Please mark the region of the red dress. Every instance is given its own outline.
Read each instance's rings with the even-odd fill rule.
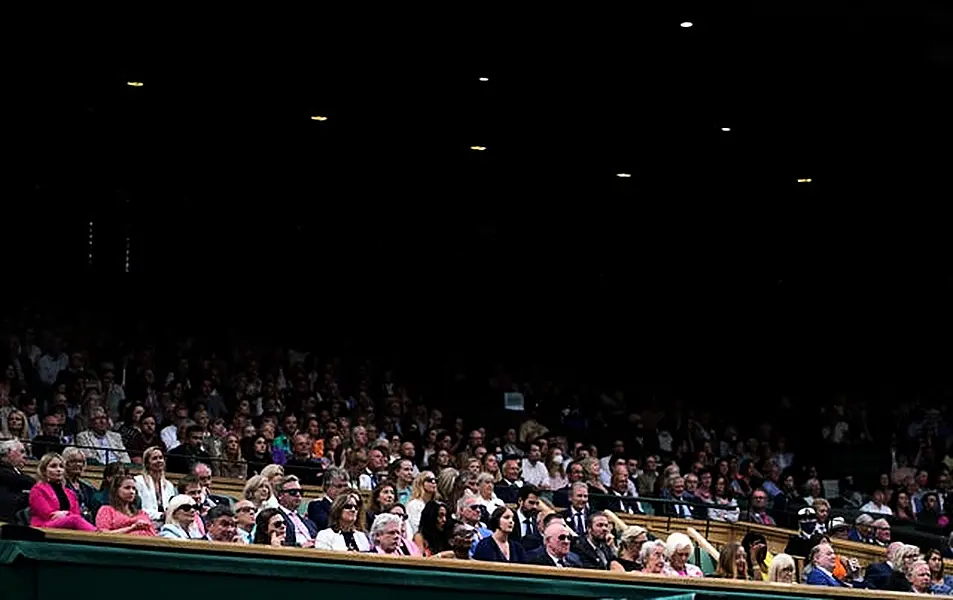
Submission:
[[[104,532],[108,532],[131,526],[139,520],[149,522],[150,526],[148,529],[136,529],[129,532],[128,534],[144,536],[157,536],[156,532],[150,518],[146,512],[141,510],[135,515],[131,516],[121,513],[110,505],[104,505],[98,511],[96,517],[96,525],[98,529]]]

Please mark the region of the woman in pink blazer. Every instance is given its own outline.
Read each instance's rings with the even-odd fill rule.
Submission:
[[[64,486],[65,461],[58,453],[48,453],[40,459],[37,469],[37,475],[40,480],[32,488],[29,495],[31,526],[37,527],[71,529],[85,531],[93,531],[97,529],[81,516],[78,502],[74,492]]]

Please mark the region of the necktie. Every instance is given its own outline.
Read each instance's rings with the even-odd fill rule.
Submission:
[[[534,533],[534,524],[532,519],[527,518],[524,520],[525,526],[525,535],[529,535]]]
[[[558,566],[565,568],[566,566],[565,559],[561,558],[557,561]]]
[[[579,535],[585,535],[585,527],[583,518],[583,514],[580,512],[576,512],[576,530]]]

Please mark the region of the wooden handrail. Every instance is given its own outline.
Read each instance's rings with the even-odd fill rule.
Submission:
[[[144,551],[177,550],[193,553],[229,555],[293,561],[347,563],[371,567],[408,567],[432,570],[511,575],[515,577],[544,577],[556,579],[602,581],[606,583],[660,586],[687,590],[705,590],[753,594],[761,592],[768,596],[775,596],[787,592],[808,598],[838,598],[901,599],[910,598],[906,593],[799,585],[793,586],[755,581],[743,581],[715,578],[681,578],[632,572],[628,573],[569,568],[559,569],[542,566],[475,561],[460,561],[433,558],[395,557],[371,553],[335,552],[310,549],[217,543],[197,540],[192,541],[51,529],[43,529],[47,541],[86,545],[115,546]]]

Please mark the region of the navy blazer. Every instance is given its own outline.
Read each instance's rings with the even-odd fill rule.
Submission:
[[[329,514],[332,502],[326,497],[311,501],[308,506],[307,514],[309,519],[316,525],[319,531],[328,528]]]
[[[865,581],[870,588],[882,590],[887,590],[889,586],[890,581],[893,570],[886,562],[880,562],[878,563],[872,563],[866,568]]]
[[[475,547],[472,558],[475,560],[494,562],[505,562],[525,564],[527,561],[524,549],[519,543],[511,539],[508,539],[510,558],[508,559],[504,556],[496,542],[492,537],[487,537],[480,541]]]
[[[296,531],[295,525],[291,519],[283,510],[279,509],[279,511],[285,521],[286,527],[286,537],[284,545],[289,546],[297,546]],[[300,517],[312,538],[314,539],[319,530],[313,521],[307,517]]]
[[[835,587],[847,587],[845,584],[817,568],[813,568],[808,575],[805,582],[806,584],[811,585]]]
[[[545,566],[556,567],[558,566],[545,550],[544,550],[529,560],[529,564],[541,565]],[[564,560],[566,567],[578,568],[582,568],[582,565],[577,556],[573,553],[569,553]]]

